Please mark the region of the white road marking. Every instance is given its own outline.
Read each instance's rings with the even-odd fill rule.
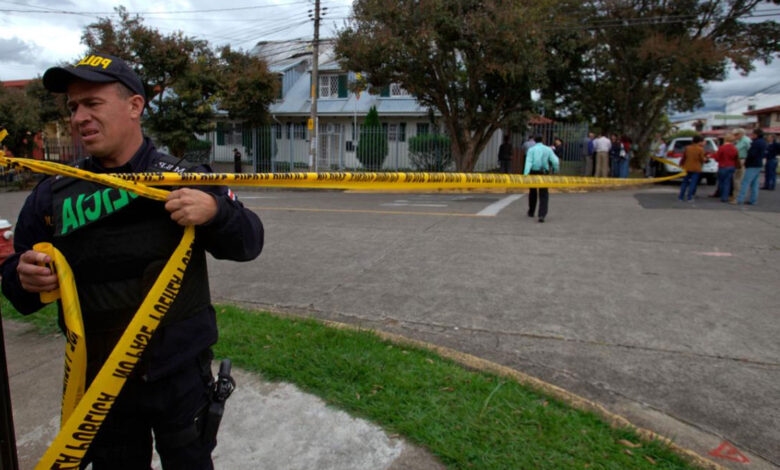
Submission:
[[[417,203],[413,203],[402,201],[398,201],[393,203],[384,203],[380,206],[391,207],[447,207],[447,204],[437,204]]]
[[[495,216],[502,210],[512,203],[520,199],[525,195],[522,194],[515,194],[503,198],[494,203],[491,204],[476,214],[479,216],[485,216],[490,217]]]

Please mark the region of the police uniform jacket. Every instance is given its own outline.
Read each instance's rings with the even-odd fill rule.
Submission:
[[[29,293],[22,288],[16,270],[20,255],[38,242],[50,242],[63,253],[74,272],[84,320],[88,359],[88,377],[93,377],[108,356],[180,239],[184,229],[172,220],[163,203],[78,179],[58,176],[44,178],[26,200],[18,219],[14,238],[15,252],[1,267],[3,293],[22,314],[29,314],[42,308],[38,294]],[[258,257],[263,245],[263,228],[258,216],[245,208],[225,186],[206,186],[199,188],[215,197],[218,207],[216,216],[205,225],[196,227],[195,245],[180,291],[134,371],[134,377],[151,381],[169,374],[200,354],[217,340],[215,312],[210,302],[205,251],[218,259],[245,261]],[[77,163],[78,167],[97,173],[168,172],[211,172],[207,165],[196,166],[157,151],[147,138],[128,164],[118,168],[103,168],[97,159],[89,158]]]

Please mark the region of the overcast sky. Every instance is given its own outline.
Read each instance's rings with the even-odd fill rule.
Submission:
[[[250,49],[257,41],[301,38],[312,38],[313,26],[308,17],[308,11],[313,8],[313,0],[229,0],[218,2],[207,0],[173,0],[164,2],[144,0],[123,3],[130,12],[142,13],[146,24],[157,28],[166,34],[180,29],[187,35],[205,39],[215,45],[229,44],[235,48]],[[86,50],[79,40],[85,26],[101,17],[112,16],[116,3],[100,0],[0,0],[0,81],[33,78],[42,74],[48,67],[63,62],[73,62],[80,58]],[[766,91],[780,93],[780,60],[769,65],[757,64],[756,70],[745,77],[733,71],[725,81],[708,83],[704,97],[706,109],[722,109],[726,98],[733,95],[749,95],[775,85]],[[321,0],[322,6],[328,8],[323,20],[321,37],[333,36],[349,14],[351,0]]]

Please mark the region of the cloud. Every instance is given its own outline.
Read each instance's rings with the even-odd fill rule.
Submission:
[[[0,38],[0,62],[25,63],[29,63],[30,57],[34,57],[37,46],[27,42],[17,37],[10,38]]]
[[[744,76],[732,68],[729,71],[725,80],[718,82],[710,82],[705,85],[705,90],[703,94],[703,98],[708,107],[713,103],[719,102],[725,104],[725,98],[732,96],[747,96],[755,94],[759,92],[768,93],[776,93],[780,92],[780,61],[776,61],[770,64],[756,63],[755,70]]]

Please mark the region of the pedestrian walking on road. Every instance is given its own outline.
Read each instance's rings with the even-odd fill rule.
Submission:
[[[524,171],[524,175],[543,175],[559,172],[559,160],[551,148],[544,145],[542,135],[537,135],[534,139],[535,145],[528,150],[526,157]],[[543,223],[548,211],[549,192],[547,188],[530,188],[529,193],[529,204],[528,217],[534,217],[536,212],[537,196],[539,200],[538,222]]]

